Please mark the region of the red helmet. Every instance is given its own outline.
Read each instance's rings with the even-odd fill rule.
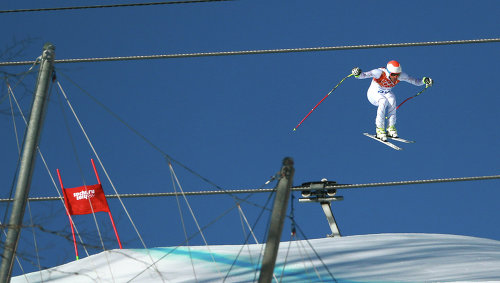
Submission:
[[[402,72],[402,70],[401,66],[398,61],[392,60],[387,63],[387,69],[389,72],[390,73],[398,73],[398,74]]]

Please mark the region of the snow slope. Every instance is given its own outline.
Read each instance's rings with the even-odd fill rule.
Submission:
[[[275,278],[284,282],[444,282],[454,281],[500,281],[500,241],[463,236],[430,234],[378,234],[286,242],[281,243],[275,271]],[[63,265],[13,278],[11,282],[68,282],[72,283],[89,282],[252,282],[258,280],[257,262],[263,245],[216,245],[207,247],[167,247],[163,248],[123,250],[111,250]]]

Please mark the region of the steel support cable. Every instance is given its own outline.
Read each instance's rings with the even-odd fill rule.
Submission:
[[[153,6],[175,4],[189,4],[196,3],[215,2],[219,2],[234,1],[232,0],[191,0],[187,1],[177,1],[159,2],[141,3],[119,4],[102,5],[86,6],[63,7],[49,8],[22,9],[10,10],[0,10],[0,13],[13,13],[34,12],[56,11],[67,10],[71,10],[92,9],[107,8],[128,7],[149,6]]]
[[[306,273],[308,273],[308,269],[306,263],[306,256],[302,254],[302,249],[304,249],[304,253],[310,258],[305,248],[300,240],[295,240],[297,246],[297,250],[301,259],[303,266],[305,274]],[[314,264],[312,264],[312,265],[314,269]]]
[[[333,188],[342,189],[365,188],[372,187],[391,186],[412,185],[423,184],[440,183],[455,182],[474,181],[485,180],[500,179],[500,175],[492,175],[488,176],[465,177],[451,178],[430,179],[424,180],[403,181],[385,182],[378,183],[356,184],[349,185],[345,184],[341,184],[332,186]],[[302,190],[298,188],[297,190]]]
[[[73,115],[88,143],[90,147],[101,167],[106,177],[116,196],[120,202],[123,209],[134,229],[134,230],[138,236],[140,241],[145,249],[148,249],[139,231],[128,210],[122,200],[118,192],[107,171],[102,162],[102,161],[89,137],[82,124],[70,102],[59,81],[57,81],[57,84]],[[158,267],[154,263],[153,265],[154,269],[159,273]],[[149,251],[148,254],[152,262],[154,261]]]
[[[89,145],[92,150],[105,174],[106,177],[122,206],[126,214],[141,242],[144,248],[147,249],[146,245],[133,220],[129,212],[125,206],[118,193],[117,190],[101,160],[101,159],[94,147],[82,124],[70,102],[59,81],[56,81],[60,89],[61,93],[66,101],[79,126]],[[148,255],[153,263],[154,261],[152,258],[150,253],[148,251]],[[159,273],[157,266],[153,264],[154,269]]]
[[[46,161],[43,155],[39,146],[37,146],[37,150],[48,173],[54,187],[65,209],[67,214],[69,215],[68,209],[66,206],[61,194],[58,189],[52,174],[49,169]],[[20,105],[13,92],[11,88],[10,93],[25,124],[26,126],[28,122],[26,118],[20,106]],[[75,230],[77,234],[87,256],[88,257],[89,255],[88,251],[84,242],[83,241],[76,225],[74,225]],[[30,202],[28,197],[27,203],[29,207]],[[91,261],[92,265],[95,267],[95,262]],[[49,92],[50,94],[52,91],[52,85]],[[97,273],[97,277],[99,278],[99,276]],[[30,213],[31,215],[31,211],[30,209]],[[72,222],[74,223],[73,219]]]
[[[134,277],[129,280],[128,283],[134,280],[148,269],[174,252],[179,247],[184,245],[189,244],[189,240],[193,239],[195,237],[210,226],[218,221],[230,212],[235,208],[239,206],[239,202],[235,202],[235,205],[230,208],[206,225],[202,227],[196,232],[188,238],[183,242],[178,245],[173,249],[155,261],[149,266],[144,269],[140,272]],[[237,198],[243,202],[248,202],[248,199],[254,194],[250,194],[243,198]],[[183,195],[182,193],[175,193],[171,196],[178,196]],[[170,167],[171,164],[170,160],[167,156],[167,161]],[[265,210],[270,210],[266,207],[261,207]],[[260,216],[259,216],[254,226],[255,227],[257,223]],[[246,244],[248,241],[248,237],[250,236],[249,234],[245,242]],[[268,200],[269,201],[272,195],[270,193]],[[116,197],[116,195],[112,195],[110,196]],[[171,192],[167,194],[172,194]],[[266,204],[267,206],[267,201]]]
[[[244,246],[248,244],[248,241],[250,237],[250,233],[248,233],[245,240],[244,244],[241,247],[231,265],[229,268],[223,281],[223,283],[226,282],[226,281],[230,274],[232,270],[244,248]],[[256,227],[264,213],[267,209],[267,207],[271,200],[274,193],[270,193],[263,207],[260,211],[256,219],[253,224],[252,229],[254,231]],[[260,261],[262,253],[262,248],[256,263],[256,267],[260,262]],[[253,281],[254,283],[255,281],[255,277]]]
[[[207,248],[211,258],[216,267],[217,274],[222,278],[222,274],[217,266],[217,262],[213,254],[202,230],[189,202],[184,193],[184,191],[170,162],[168,164],[170,172],[175,180],[176,183],[184,199],[192,217],[198,230],[200,235],[202,238],[204,243]]]
[[[188,238],[188,239],[181,243],[161,257],[154,262],[153,264],[155,264],[159,262],[165,258],[170,255],[180,247],[187,244],[189,240],[190,240],[197,236],[201,232],[197,231]],[[234,209],[237,208],[237,204],[233,205],[233,206],[226,210],[221,214],[203,227],[201,229],[202,231],[205,230],[217,222],[228,214]],[[150,267],[146,267],[142,272],[136,275],[136,277],[147,270]],[[248,195],[243,199],[245,200],[251,197],[253,195]],[[131,279],[127,282],[130,282],[135,279],[135,277]],[[269,195],[272,196],[272,194]]]
[[[466,177],[433,179],[421,180],[405,181],[383,182],[377,183],[355,184],[337,184],[330,186],[324,188],[326,189],[344,189],[367,188],[374,187],[395,186],[412,185],[425,184],[440,183],[455,182],[474,181],[487,180],[500,179],[500,175],[493,175],[489,176]],[[265,193],[274,192],[276,189],[239,189],[235,190],[215,191],[196,191],[184,192],[185,195],[190,196],[213,195],[222,194],[261,193]],[[154,197],[170,197],[180,195],[179,193],[144,193],[130,194],[110,195],[106,195],[106,198],[119,198]],[[28,199],[31,201],[52,201],[62,199],[59,197],[33,197]],[[292,191],[299,191],[310,190],[310,188],[301,186],[292,187]],[[12,201],[12,199],[0,199],[0,202],[7,202]]]
[[[44,159],[43,159],[43,155],[42,158],[44,162],[54,185],[60,197],[50,198],[54,200],[60,199],[59,200],[63,201],[62,197],[57,189],[57,187],[53,178],[48,169]],[[188,239],[191,239],[198,234],[203,230],[207,228],[212,224],[218,220],[216,220],[201,228],[199,232],[194,234]],[[253,195],[248,195],[248,196],[242,199],[239,199],[240,201],[247,202],[247,199],[251,197]],[[236,205],[230,209],[224,213],[224,214],[219,217],[220,218],[226,214],[231,210],[235,208],[238,205]],[[120,195],[116,194],[117,195],[112,195],[112,198],[120,198]],[[155,265],[155,261],[154,263],[151,265]],[[88,254],[86,250],[85,250],[87,254],[88,257]],[[20,108],[18,103],[18,108]],[[63,206],[64,206],[64,202],[63,202]],[[61,91],[63,92],[62,88]],[[79,235],[78,231],[77,234]],[[66,99],[67,101],[67,96]],[[160,260],[156,261],[157,262]]]
[[[14,131],[15,136],[16,138],[16,142],[19,154],[19,156],[21,152],[21,148],[19,139],[19,135],[17,130],[17,126],[15,120],[14,108],[12,102],[12,96],[14,96],[13,91],[8,82],[7,77],[5,80],[7,85],[9,102],[11,113]]]
[[[78,87],[85,93],[114,116],[121,122],[139,136],[143,139],[155,149],[161,153],[165,158],[174,162],[182,167],[194,175],[200,178],[206,182],[212,185],[218,189],[224,194],[228,194],[232,196],[235,201],[248,202],[247,200],[251,195],[248,196],[242,199],[234,196],[231,193],[217,185],[211,181],[184,165],[178,161],[172,158],[161,149],[149,140],[136,130],[129,125],[122,119],[108,108],[106,107],[82,88],[76,84],[74,84]],[[117,198],[121,201],[120,196],[115,189],[115,195],[112,196]],[[163,257],[157,261],[152,264],[153,266],[157,262],[163,258]],[[250,203],[250,204],[258,206],[256,204]],[[268,209],[264,207],[264,211]],[[200,233],[204,229],[200,229]],[[176,195],[182,195],[177,193]],[[137,276],[141,274],[139,273]]]
[[[31,66],[27,71],[16,74],[10,75],[11,77],[15,77],[20,76],[20,77],[14,86],[14,87],[11,88],[9,83],[8,80],[9,75],[4,75],[4,78],[8,87],[11,91],[17,87],[24,79],[27,75],[33,71],[34,66],[38,63],[41,58],[41,56],[35,60]],[[8,92],[7,94],[0,98],[0,104],[2,103],[6,96],[8,96]]]
[[[28,200],[25,205],[28,207],[29,217],[31,225],[31,230],[33,237],[34,248],[37,261],[38,269],[40,273],[40,277],[43,282],[43,277],[41,272],[42,270],[41,266],[40,261],[39,251],[37,241],[36,234],[34,226],[32,210],[31,209],[31,205]],[[18,152],[18,156],[21,156],[21,147],[19,142],[19,138],[15,121],[14,109],[11,96],[14,96],[13,92],[6,78],[6,81],[9,93],[9,102],[10,106],[11,114],[16,141]],[[16,254],[15,258],[20,267],[21,270],[24,274],[25,272]],[[7,238],[5,231],[4,232]],[[23,276],[26,277],[26,275]]]
[[[334,282],[338,282],[334,275],[331,273],[328,267],[322,259],[320,255],[318,254],[316,250],[310,242],[308,238],[307,238],[305,234],[297,223],[296,222],[296,226],[301,234],[302,234],[302,236],[305,240],[318,259],[321,263],[330,276],[334,281]],[[316,270],[316,269],[313,264],[314,269]],[[315,272],[319,275],[317,272],[317,271]]]
[[[7,94],[0,99],[0,105],[6,97],[9,97],[9,102],[12,96],[13,100],[14,99],[21,114],[23,113],[14,95],[13,91],[17,86],[19,84],[24,80],[25,76],[31,72],[35,65],[40,59],[42,57],[38,57],[31,66],[26,72],[21,73],[22,76],[14,86],[12,89],[7,77],[4,77],[5,82],[7,87]],[[14,173],[14,177],[12,181],[11,186],[9,193],[9,199],[11,199],[14,191],[15,182],[17,177],[21,156],[19,153],[18,158],[16,165],[16,172]],[[17,132],[17,128],[15,124],[15,120],[13,118],[14,128],[19,152],[20,150],[19,141]],[[10,205],[9,203],[5,208],[5,212],[3,220],[5,224],[7,221],[7,217]],[[26,126],[27,124],[26,118],[23,116]],[[11,110],[12,108],[12,102],[11,104]],[[4,228],[1,229],[4,230]],[[24,142],[24,137],[23,140]]]
[[[82,166],[79,158],[74,140],[71,134],[67,116],[63,106],[63,102],[61,99],[61,95],[59,95],[58,98],[59,105],[62,113],[64,122],[70,141],[71,145],[76,161],[83,184],[86,189],[87,187],[87,183],[85,179]],[[102,248],[102,251],[106,251],[100,227],[97,220],[92,202],[90,198],[87,198],[88,202],[94,222]],[[115,282],[114,274],[110,266],[109,255],[105,252],[105,257],[109,271],[111,276],[112,282]],[[71,218],[70,225],[75,226],[75,222]],[[64,189],[61,184],[61,190],[65,190]],[[81,238],[80,234],[78,238]],[[61,86],[60,86],[62,92]],[[78,255],[77,258],[78,261]]]
[[[310,254],[309,254],[305,245],[302,241],[298,240],[297,242],[298,244],[297,245],[300,256],[303,263],[305,273],[307,274],[311,273],[312,274],[313,272],[309,272],[307,264],[310,264],[312,270],[313,270],[316,277],[321,280],[321,276],[318,269],[314,263],[314,262]]]
[[[253,230],[248,221],[248,220],[243,211],[240,204],[238,203],[237,205],[240,216],[240,219],[242,223],[244,233],[246,232],[244,228],[244,223],[246,224],[256,244],[259,244],[259,242],[256,237]]]
[[[291,246],[291,245],[293,241],[289,241],[283,264],[279,280],[278,282],[282,282],[285,271],[288,261],[289,254]]]
[[[59,197],[55,199],[59,199],[62,203],[63,207],[64,207],[66,212],[69,216],[71,219],[71,215],[70,215],[60,191],[58,189],[54,178],[50,170],[43,154],[39,146],[37,146],[37,150],[40,157],[49,176],[56,191],[59,196]],[[27,126],[28,122],[22,110],[18,101],[11,88],[9,88],[12,97],[23,120],[25,125]],[[88,258],[89,254],[86,245],[83,241],[76,225],[74,225],[75,230],[79,238],[80,242],[81,246],[82,245],[87,256]],[[19,166],[19,158],[16,167]],[[49,92],[50,94],[52,91],[52,85],[51,88]],[[30,201],[28,197],[27,202],[28,204]],[[95,266],[94,262],[92,260],[92,264]],[[74,223],[73,219],[71,221]],[[98,273],[97,276],[99,277]]]
[[[62,73],[65,77],[85,94],[92,99],[95,103],[101,107],[115,118],[135,134],[143,140],[167,159],[167,160],[177,164],[186,170],[190,173],[222,192],[223,194],[227,194],[232,197],[235,202],[246,202],[255,206],[259,206],[246,200],[249,198],[243,199],[239,198],[233,195],[225,189],[195,171],[172,157],[146,137],[140,132],[127,123],[125,120],[115,113],[108,107],[98,100],[82,87],[72,80],[66,75]]]
[[[31,227],[31,231],[33,236],[33,240],[38,269],[40,277],[43,283],[43,275],[41,266],[40,261],[39,249],[38,247],[36,234],[35,230],[35,226],[33,220],[33,216],[30,202],[27,202],[28,211],[30,220]],[[24,273],[24,270],[21,271]],[[17,260],[17,255],[16,258]],[[20,265],[19,261],[18,262]]]
[[[11,184],[8,197],[10,199],[12,199],[12,195],[13,195],[19,167],[21,156],[19,153],[18,156],[15,168],[16,168]],[[7,80],[5,80],[7,85],[8,92],[7,94],[9,98],[9,100],[11,104],[11,108],[12,110],[12,105],[11,98],[16,99],[9,84]],[[5,210],[2,222],[4,223],[8,223],[8,214],[10,206],[10,203],[5,206]],[[13,119],[14,129],[14,133],[15,133],[18,150],[19,151],[21,150],[19,144],[18,134],[17,131],[17,127],[15,123],[15,119]],[[5,233],[5,229],[2,225],[2,232]],[[18,104],[18,107],[20,110],[19,106]]]
[[[11,96],[13,96],[13,93],[6,77],[5,80],[8,90],[9,101],[11,113],[13,124],[14,131],[16,139],[16,142],[18,150],[18,158],[21,154],[21,148],[19,143],[19,139],[16,125],[15,120],[14,110]],[[40,267],[39,256],[34,229],[32,230],[34,238],[35,248],[38,264],[39,268]],[[15,259],[17,262],[25,278],[26,280],[27,278],[24,269],[17,255],[15,255]],[[27,203],[29,209],[31,222],[33,224],[30,205],[30,204],[29,200]],[[6,233],[4,228],[1,229],[3,233],[1,236],[7,237],[7,233]],[[10,198],[12,197],[13,186],[10,191],[9,199]],[[7,205],[7,208],[4,217],[7,217],[7,214],[9,205]],[[0,223],[1,226],[3,224],[1,223]],[[41,270],[41,268],[38,269]],[[17,168],[18,164],[16,167]]]
[[[247,226],[249,230],[249,231],[252,235],[256,244],[259,244],[259,242],[256,237],[252,229],[250,224],[247,219],[242,210],[240,204],[238,204],[238,209],[240,213],[239,214],[242,227],[243,237],[245,238],[247,234],[246,231],[245,226],[245,222]],[[252,256],[251,250],[249,245],[245,245],[247,246],[248,257],[251,265],[257,264],[258,263],[254,263],[254,260]]]
[[[180,204],[179,196],[176,196],[176,201],[179,213],[179,215],[184,234],[186,246],[188,250],[189,256],[191,263],[194,279],[196,283],[198,283],[198,281],[194,264],[191,251],[191,247],[190,245],[186,227],[181,207],[181,202]],[[173,176],[172,172],[170,172],[172,184],[175,193],[176,192],[177,192],[174,176]]]
[[[295,199],[293,192],[289,195],[291,196],[290,203],[290,215],[288,216],[291,222],[291,235],[286,254],[282,268],[282,272],[281,273],[279,282],[283,282],[282,281],[285,271],[288,261],[289,252],[294,238],[296,233],[295,223],[295,219],[294,215],[295,211],[294,206],[294,197]]]
[[[309,261],[318,279],[322,281],[319,272],[314,264],[313,260],[312,259],[307,252],[307,250],[304,246],[302,242],[297,240],[296,233],[296,222],[294,216],[294,211],[293,207],[294,199],[294,195],[292,194],[291,208],[291,212],[289,216],[288,216],[291,222],[292,226],[292,235],[291,240],[289,245],[289,249],[290,249],[292,241],[296,243],[298,251],[303,263],[305,273],[308,273],[308,269],[306,263],[307,259]],[[287,252],[287,256],[285,259],[285,261],[282,272],[282,276],[283,276],[286,266],[286,260],[288,256],[288,250]],[[305,255],[302,254],[302,250],[300,249],[303,249]],[[280,277],[280,281],[281,283],[281,279]]]
[[[23,276],[27,282],[29,282],[25,271],[20,261],[18,256],[16,255],[15,254],[15,259],[17,262],[21,271],[23,274]],[[3,222],[0,222],[0,226],[2,227],[1,232],[2,230],[2,236],[3,236],[7,237],[7,233],[5,231],[4,226],[6,227],[8,226],[1,223]],[[41,269],[40,270],[41,272]]]
[[[69,63],[99,62],[112,61],[124,61],[137,60],[160,59],[186,58],[201,57],[227,56],[242,55],[272,54],[279,53],[315,52],[324,51],[335,51],[342,50],[365,49],[386,48],[405,47],[431,46],[444,45],[471,44],[500,42],[500,38],[488,38],[486,39],[456,40],[446,41],[411,42],[405,43],[372,44],[324,47],[296,48],[277,49],[257,50],[229,51],[209,52],[174,54],[152,55],[127,56],[113,57],[90,58],[72,59],[58,59],[54,60],[54,64]],[[33,64],[35,61],[20,61],[16,62],[0,62],[0,66],[8,66]]]

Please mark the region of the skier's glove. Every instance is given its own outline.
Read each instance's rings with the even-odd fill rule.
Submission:
[[[427,77],[423,77],[422,82],[426,84],[426,87],[432,86],[433,84],[433,80],[431,78]]]
[[[359,76],[361,73],[361,69],[358,67],[356,67],[352,69],[352,73],[355,77],[359,77]]]

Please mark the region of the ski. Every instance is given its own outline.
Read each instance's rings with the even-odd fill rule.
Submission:
[[[363,133],[364,135],[380,142],[396,150],[402,150],[402,148],[397,146],[392,143],[387,141],[383,141],[375,136],[376,135],[372,135],[367,133]]]
[[[415,141],[409,140],[407,140],[402,138],[396,137],[398,138],[392,137],[387,136],[388,139],[390,139],[401,142],[406,143],[415,143]]]

